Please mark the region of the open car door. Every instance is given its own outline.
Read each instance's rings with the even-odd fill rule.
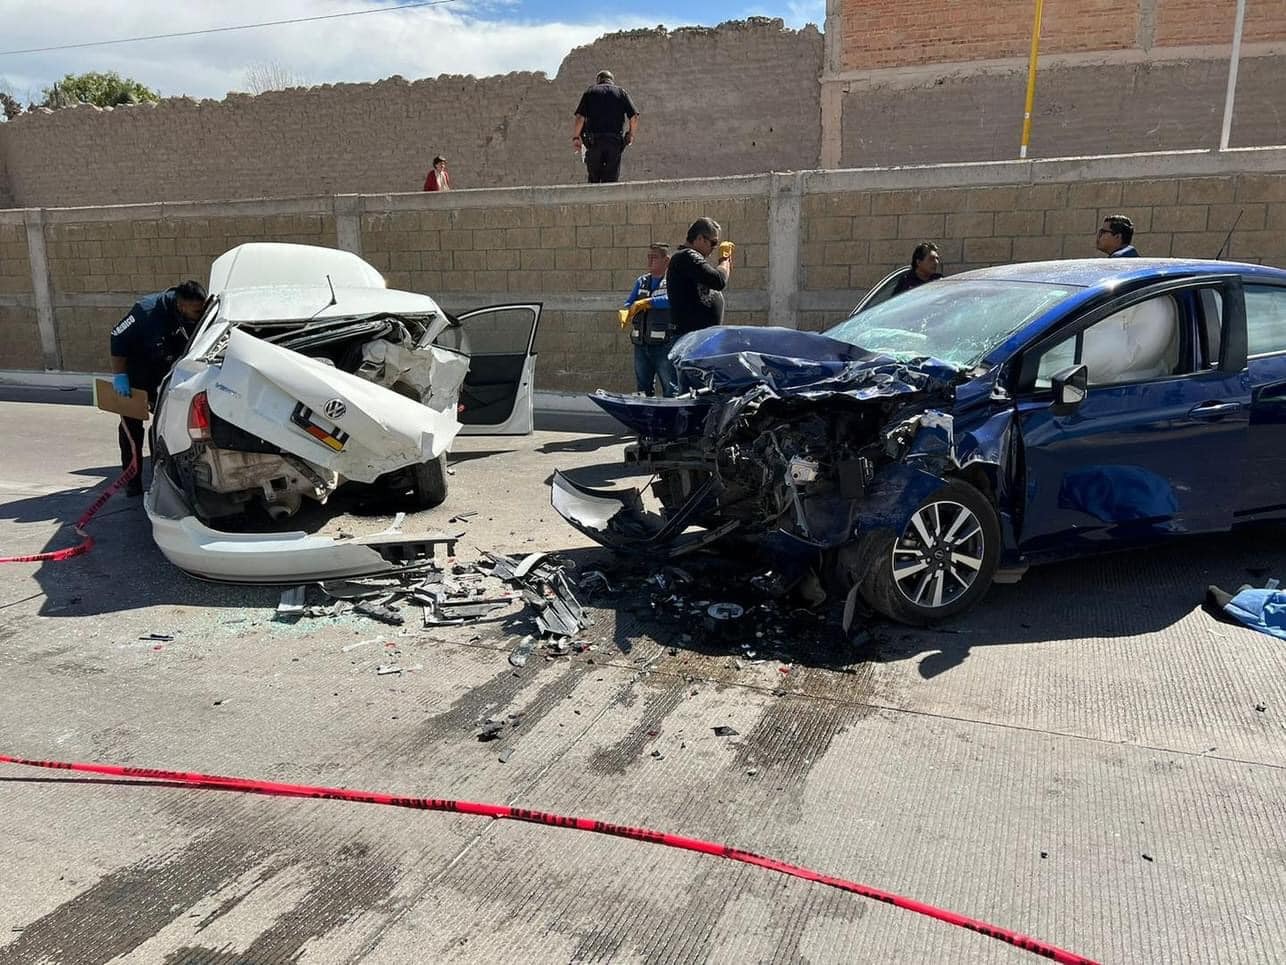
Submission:
[[[882,303],[892,297],[896,287],[908,270],[905,266],[899,268],[885,276],[875,285],[871,287],[851,312],[849,317]]]
[[[460,392],[462,434],[474,435],[526,435],[534,430],[534,373],[536,357],[534,346],[542,305],[537,303],[492,306],[471,310],[456,317],[465,335],[463,346],[470,358],[469,370]]]

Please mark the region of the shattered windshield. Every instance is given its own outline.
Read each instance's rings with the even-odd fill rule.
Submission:
[[[920,286],[852,316],[824,333],[829,337],[904,361],[921,357],[933,357],[963,368],[973,366],[1012,332],[1072,294],[1075,288],[1048,284],[992,279],[941,280]]]

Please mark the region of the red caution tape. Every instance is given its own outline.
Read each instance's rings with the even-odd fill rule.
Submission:
[[[84,528],[120,488],[128,484],[139,472],[140,454],[132,436],[126,432],[131,444],[132,454],[130,465],[91,503],[73,525],[76,534],[83,539],[79,544],[65,549],[23,556],[0,557],[0,563],[20,563],[54,561],[63,561],[89,552],[94,544],[93,537],[86,532]]]
[[[902,896],[717,843],[601,821],[506,806],[449,799],[403,797],[383,793],[339,788],[292,784],[155,769],[102,764],[43,761],[0,755],[0,763],[178,783],[193,787],[277,796],[337,800],[423,810],[456,812],[611,835],[731,859],[867,897],[973,931],[1052,960],[1070,965],[1096,965],[1095,961],[1037,939]]]

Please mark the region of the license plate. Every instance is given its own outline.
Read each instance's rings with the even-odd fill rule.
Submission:
[[[313,411],[299,402],[292,413],[291,421],[318,442],[337,452],[342,451],[350,436],[333,425],[328,428],[326,423],[317,420]]]

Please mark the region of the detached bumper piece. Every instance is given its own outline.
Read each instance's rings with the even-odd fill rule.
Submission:
[[[574,594],[566,579],[563,563],[545,553],[532,554],[520,560],[499,554],[486,553],[493,565],[492,575],[519,588],[526,602],[536,610],[536,622],[543,634],[556,637],[569,637],[590,626],[589,616]]]
[[[560,471],[555,471],[551,485],[551,500],[553,507],[568,523],[593,540],[611,549],[660,553],[676,557],[725,536],[738,526],[734,521],[712,530],[685,535],[685,531],[715,506],[720,487],[712,477],[695,489],[681,507],[665,518],[645,510],[640,490],[603,490],[579,486]]]

